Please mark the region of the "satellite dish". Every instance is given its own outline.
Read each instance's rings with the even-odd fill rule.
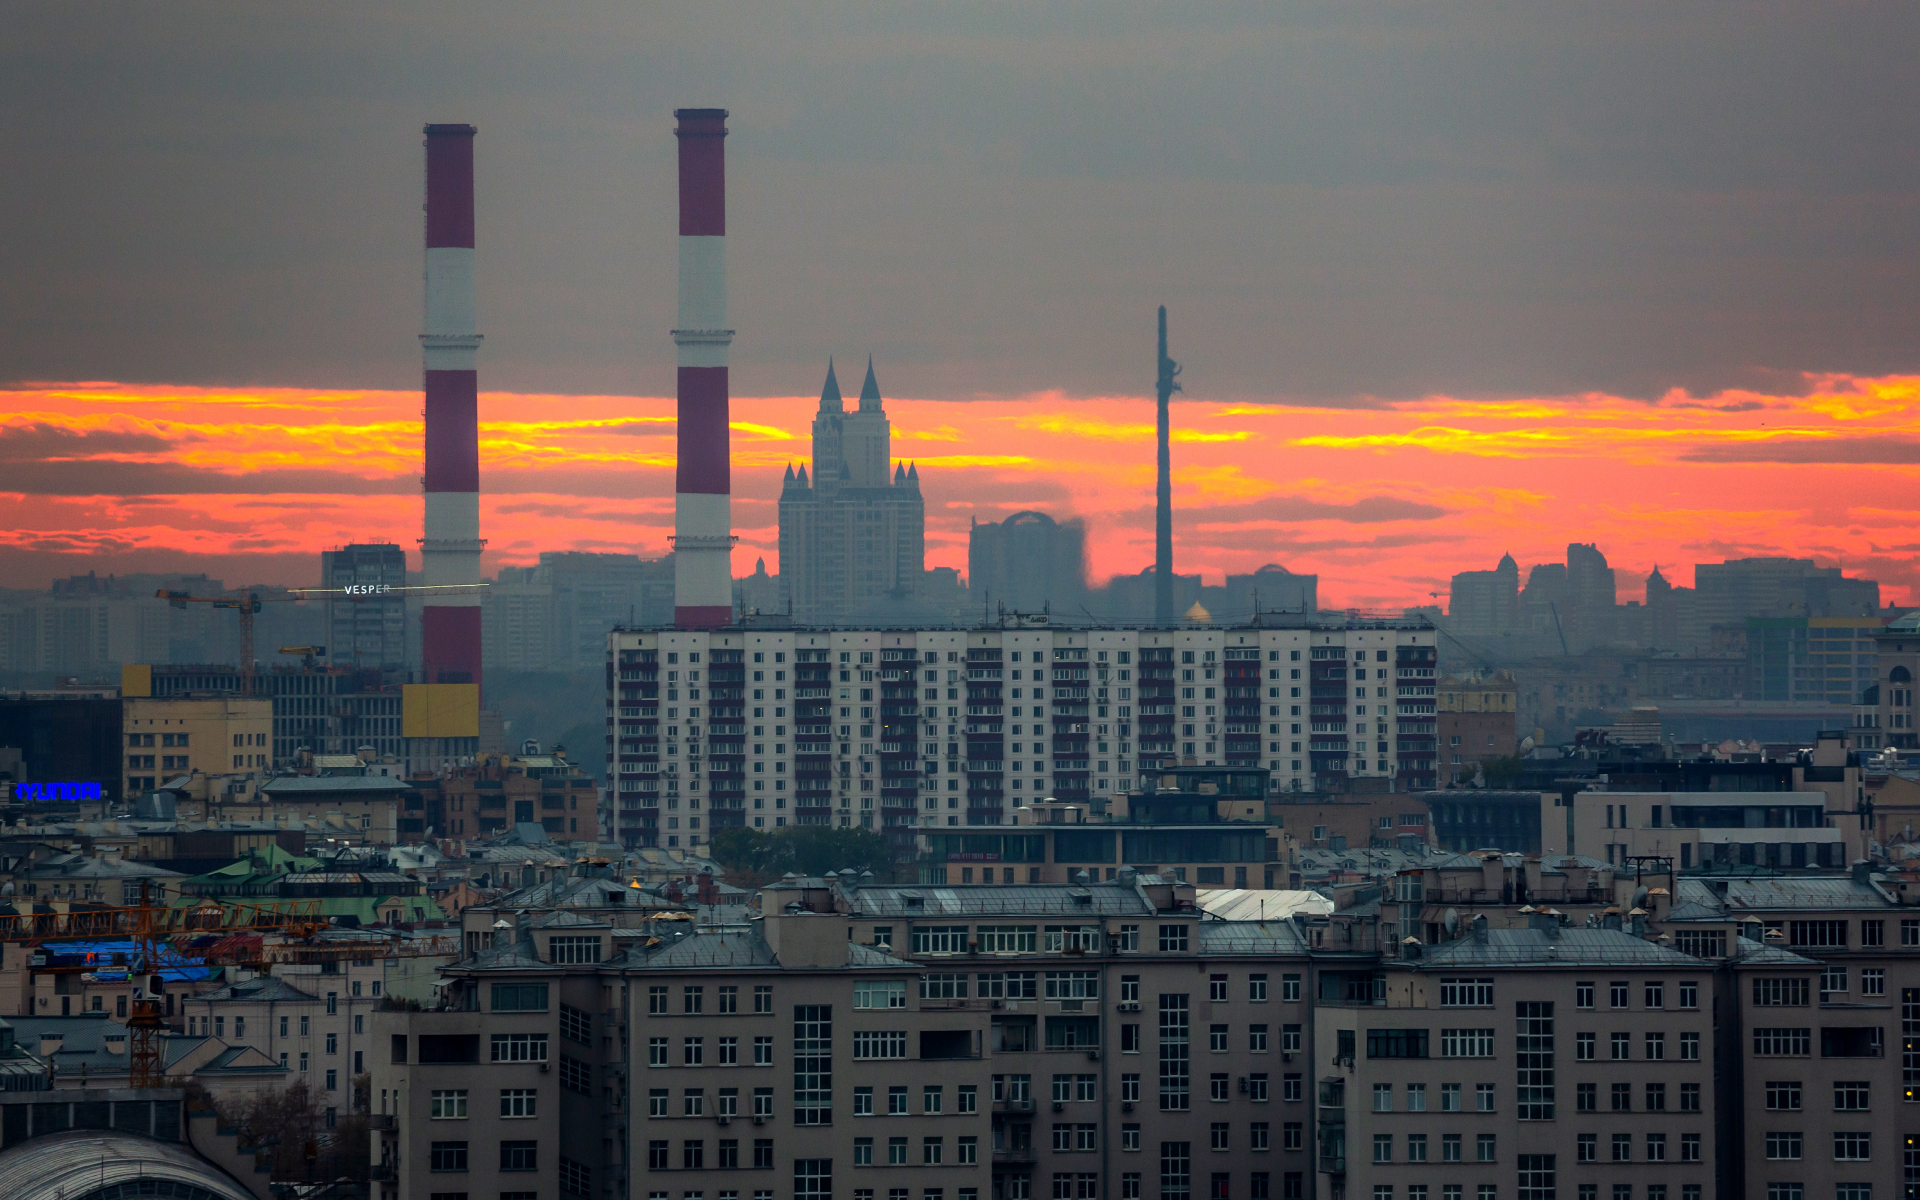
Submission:
[[[1633,907],[1639,908],[1644,907],[1648,900],[1649,896],[1649,889],[1643,886],[1636,889],[1633,899]]]
[[[1518,752],[1523,755],[1531,751],[1535,745],[1534,738],[1530,734],[1521,741]]]
[[[1457,933],[1459,926],[1459,916],[1456,909],[1449,907],[1442,916],[1443,927],[1450,936]]]

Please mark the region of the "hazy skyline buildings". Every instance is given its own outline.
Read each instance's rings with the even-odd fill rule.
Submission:
[[[891,463],[891,429],[870,359],[855,411],[847,412],[831,361],[812,425],[812,477],[805,466],[787,468],[778,500],[780,587],[786,613],[802,624],[845,624],[887,603],[911,602],[923,589],[925,546],[925,509],[917,466]]]

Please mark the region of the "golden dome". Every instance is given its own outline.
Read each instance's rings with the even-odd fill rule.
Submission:
[[[1197,622],[1209,622],[1212,614],[1197,601],[1183,614],[1185,620]]]

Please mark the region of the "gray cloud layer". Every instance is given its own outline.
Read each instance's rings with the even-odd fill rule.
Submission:
[[[737,391],[809,393],[828,348],[873,350],[899,394],[954,397],[1041,388],[1142,394],[1150,385],[1152,305],[1168,302],[1191,396],[1258,399],[1455,392],[1711,389],[1788,370],[1883,372],[1920,367],[1920,71],[1920,7],[1896,2],[1850,5],[1094,3],[811,4],[178,3],[0,2],[0,160],[9,164],[0,213],[0,377],[412,387],[417,377],[421,123],[461,119],[479,124],[483,380],[496,388],[668,393],[672,386],[674,189],[672,107],[729,106]]]

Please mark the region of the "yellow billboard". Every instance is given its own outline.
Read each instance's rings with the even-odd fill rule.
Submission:
[[[147,664],[123,664],[122,669],[122,679],[120,693],[122,698],[152,697],[152,666]]]
[[[479,685],[470,683],[454,684],[403,684],[402,734],[409,738],[478,738]]]

